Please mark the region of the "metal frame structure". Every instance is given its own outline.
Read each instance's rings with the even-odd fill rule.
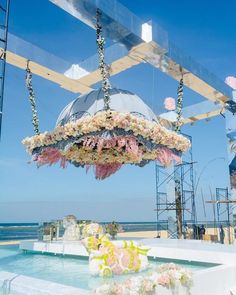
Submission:
[[[192,225],[196,224],[197,220],[195,201],[195,193],[193,171],[193,164],[194,166],[193,158],[192,147],[188,152],[183,155],[183,159],[182,164],[176,165],[171,169],[169,171],[162,166],[156,164],[155,168],[156,176],[156,208],[157,232],[160,225],[164,221],[162,217],[166,218],[165,214],[168,216],[172,215],[172,218],[177,221],[176,227],[167,227],[168,235],[171,238],[181,237],[183,233],[183,225],[187,223],[188,225]],[[175,188],[171,192],[167,192],[168,187],[172,187],[171,186]],[[169,210],[175,212],[176,216],[169,214]],[[184,135],[189,138],[192,143],[191,136]]]
[[[2,121],[3,111],[3,104],[4,88],[5,80],[6,60],[6,55],[7,47],[8,33],[9,13],[10,4],[10,0],[1,0],[0,5],[0,27],[1,29],[0,42],[2,49],[0,53],[0,140],[1,138]]]
[[[183,108],[182,123],[186,124],[209,118],[226,112],[226,121],[232,121],[232,117],[235,112],[236,98],[236,92],[230,87],[179,49],[170,39],[167,32],[153,22],[146,23],[116,0],[48,0],[95,30],[95,16],[98,8],[102,14],[101,22],[105,36],[113,40],[114,44],[106,50],[106,61],[110,66],[110,76],[115,75],[141,63],[148,63],[174,79],[179,81],[183,74],[184,85],[201,95],[206,101]],[[0,85],[4,86],[5,61],[10,64],[25,70],[29,61],[31,72],[53,82],[74,93],[85,93],[91,91],[97,82],[102,81],[97,65],[97,54],[77,64],[77,76],[73,77],[65,73],[74,66],[68,62],[52,55],[31,44],[9,34],[8,43],[7,36],[9,5],[9,1],[5,0],[8,5],[6,10],[7,16],[5,24],[0,31],[5,37],[5,41],[0,48],[0,53],[3,57],[4,69]],[[196,221],[196,211],[194,197],[194,190],[182,188],[186,178],[185,174],[186,168],[192,180],[193,164],[192,160],[178,167],[174,177],[173,171],[166,177],[174,183],[173,189],[181,193],[183,209],[182,217],[183,221],[187,219],[185,212],[188,208],[187,204],[190,199],[191,221]],[[0,104],[0,120],[2,119],[3,95],[3,87],[1,87],[2,94]],[[164,114],[157,114],[164,121],[169,121],[168,116]],[[175,209],[176,204],[172,200],[169,205],[169,211]],[[157,206],[158,215],[161,209]],[[233,129],[228,127],[228,131]],[[157,204],[162,203],[157,200]],[[176,183],[175,179],[179,179]]]
[[[216,206],[217,218],[217,224],[219,232],[220,234],[220,228],[223,224],[226,225],[227,229],[228,239],[229,245],[232,241],[231,236],[231,228],[233,224],[233,208],[232,204],[236,203],[236,200],[232,199],[229,198],[229,193],[228,188],[216,188],[216,200],[206,201],[206,203],[213,204],[211,205]]]

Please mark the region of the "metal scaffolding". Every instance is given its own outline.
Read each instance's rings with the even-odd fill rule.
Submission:
[[[193,160],[192,147],[188,152],[183,155],[182,164],[176,165],[171,170],[157,164],[155,169],[156,175],[156,211],[157,231],[163,230],[167,230],[169,238],[180,238],[183,234],[183,227],[187,224],[191,226],[195,225],[197,221],[195,201],[194,179],[193,174]],[[173,190],[168,192],[168,189],[172,186],[174,186]],[[192,144],[192,138],[187,135],[183,135],[189,138]],[[176,226],[173,226],[174,222]],[[175,214],[169,212],[171,211]]]
[[[10,0],[1,0],[0,3],[0,46],[3,50],[1,55],[0,58],[0,139],[1,137],[2,126],[3,106],[4,86],[5,79],[6,59],[7,44],[8,30],[9,14]]]
[[[215,200],[207,201],[205,202],[211,204],[216,207],[217,217],[217,225],[219,233],[218,232],[218,237],[221,243],[224,243],[224,232],[225,228],[227,230],[227,234],[228,242],[230,245],[234,240],[234,235],[233,214],[233,206],[236,202],[236,200],[229,199],[229,195],[228,188],[216,188],[216,196]]]

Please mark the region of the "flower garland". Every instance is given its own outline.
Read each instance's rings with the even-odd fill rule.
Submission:
[[[22,143],[26,145],[28,152],[33,156],[33,160],[37,162],[38,166],[47,164],[51,165],[57,162],[61,162],[61,167],[65,167],[67,161],[73,164],[77,167],[80,166],[96,165],[96,179],[103,179],[116,172],[125,163],[136,164],[143,167],[148,161],[157,160],[162,164],[166,166],[170,165],[173,160],[180,162],[181,153],[185,151],[190,147],[190,143],[188,139],[172,131],[168,130],[155,122],[151,122],[143,118],[138,117],[129,113],[122,113],[114,111],[109,111],[109,120],[107,111],[102,111],[93,116],[86,116],[76,121],[68,123],[62,126],[58,126],[51,132],[47,132],[24,139]]]
[[[26,71],[26,85],[29,92],[29,100],[31,105],[32,113],[32,122],[34,129],[36,135],[40,134],[39,127],[39,121],[36,107],[36,103],[35,96],[32,84],[32,75],[31,71],[29,67],[29,62],[28,60]]]
[[[178,88],[177,92],[178,96],[177,101],[177,106],[176,110],[177,114],[177,120],[175,124],[175,132],[179,133],[182,124],[181,121],[182,112],[183,102],[183,77],[181,77]]]
[[[62,141],[67,141],[71,138],[76,138],[79,136],[85,136],[84,141],[88,149],[90,145],[89,139],[92,139],[94,133],[104,130],[108,130],[112,132],[115,129],[123,129],[127,132],[131,131],[131,135],[143,137],[145,139],[151,140],[153,144],[166,146],[168,148],[183,152],[187,150],[190,146],[190,141],[185,137],[163,127],[157,123],[148,121],[146,119],[138,117],[129,113],[124,113],[113,111],[109,111],[110,120],[107,120],[107,111],[99,112],[93,116],[85,116],[78,120],[66,124],[62,126],[58,126],[51,132],[46,132],[30,137],[25,138],[22,143],[27,146],[27,151],[32,154],[34,149],[58,144]]]
[[[178,294],[179,288],[181,286],[189,291],[193,284],[192,273],[188,270],[180,267],[172,263],[168,264],[164,264],[159,267],[153,272],[146,275],[135,277],[128,279],[121,283],[108,283],[96,288],[94,291],[95,294],[102,295],[108,295],[112,294],[121,295],[131,295],[135,294],[142,295],[151,295],[158,294],[157,290],[159,286],[172,290],[174,294]]]
[[[105,47],[105,39],[102,35],[102,27],[100,23],[101,13],[102,12],[98,9],[97,8],[96,15],[96,41],[98,50],[99,62],[99,67],[102,78],[102,87],[104,95],[104,107],[105,111],[110,109],[109,105],[110,101],[110,96],[109,91],[111,87],[109,80],[109,75],[108,66],[105,62],[105,55],[104,57],[105,50],[104,45]]]

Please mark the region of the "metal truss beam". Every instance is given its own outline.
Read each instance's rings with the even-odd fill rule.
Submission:
[[[97,68],[97,56],[95,55],[79,64],[79,67],[88,74],[83,75],[81,78],[77,79],[70,78],[65,75],[66,70],[70,69],[72,65],[68,62],[53,55],[9,33],[8,47],[9,49],[6,53],[6,62],[21,69],[26,69],[27,61],[30,60],[30,68],[33,73],[43,78],[53,82],[65,89],[74,93],[85,93],[91,91],[94,84],[100,81],[100,74]],[[152,42],[147,43],[142,43],[134,47],[129,51],[123,46],[116,44],[108,48],[106,57],[111,67],[111,75],[117,74],[129,68],[139,64],[145,61],[145,51],[156,52],[161,50]],[[206,101],[183,108],[183,124],[193,123],[200,120],[207,119],[220,114],[224,113],[225,110],[221,104],[216,104],[209,101]],[[168,114],[162,113],[164,114],[158,115],[164,120],[169,121]],[[4,52],[3,48],[0,48],[0,55]],[[115,55],[115,62],[111,62]]]
[[[182,120],[183,124],[192,124],[198,121],[203,120],[208,120],[214,116],[223,115],[225,111],[225,108],[220,104],[216,104],[209,101],[204,101],[199,103],[185,107],[183,110]],[[163,120],[171,121],[170,120],[170,115],[167,111],[167,113],[160,114],[159,117]]]
[[[82,92],[87,92],[91,90],[93,90],[92,89],[81,83],[67,77],[62,74],[59,73],[39,64],[35,62],[31,61],[29,63],[30,68],[32,72],[33,73],[57,84],[61,87],[65,89],[75,93]],[[20,56],[9,51],[7,51],[6,54],[6,61],[7,63],[22,69],[26,69],[28,59]],[[3,51],[2,47],[0,48],[0,55]]]
[[[105,35],[114,41],[118,42],[124,46],[129,50],[145,42],[147,43],[151,42],[158,50],[151,51],[147,49],[143,60],[158,68],[175,79],[179,80],[183,71],[184,75],[184,84],[188,87],[209,100],[223,104],[228,100],[232,100],[232,89],[222,81],[184,53],[169,40],[168,35],[164,30],[155,24],[144,24],[144,22],[116,0],[78,0],[74,1],[64,0],[50,0],[50,1],[91,27],[95,29],[94,22],[94,18],[96,9],[100,9],[103,13],[102,24]]]

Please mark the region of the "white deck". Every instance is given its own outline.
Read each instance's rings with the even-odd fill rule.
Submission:
[[[148,246],[150,246],[149,257],[156,257],[174,259],[192,261],[212,263],[219,264],[232,265],[236,265],[236,245],[228,245],[216,244],[204,241],[196,240],[186,240],[164,239],[140,239],[139,242]],[[83,245],[78,241],[69,241],[65,242],[61,241],[46,242],[36,241],[22,241],[20,245],[20,249],[27,251],[34,251],[44,253],[79,256],[88,256],[88,253]]]
[[[214,244],[202,241],[181,240],[145,239],[140,241],[141,243],[150,246],[149,256],[154,257],[194,261],[219,264],[221,265],[194,272],[194,285],[191,291],[190,295],[236,295],[235,291],[236,283],[236,245],[228,245]],[[44,253],[48,253],[64,255],[83,256],[88,256],[86,249],[82,246],[80,242],[65,242],[61,241],[51,242],[32,242],[22,241],[20,247],[20,249],[27,251],[34,251]],[[157,291],[159,295],[171,295],[170,291],[163,288]],[[88,294],[87,290],[78,289],[78,294]],[[184,295],[186,291],[180,290],[179,295]],[[55,293],[47,293],[50,294],[59,294],[56,287]],[[39,294],[41,293],[30,293],[30,295]],[[63,294],[66,294],[66,285]]]

